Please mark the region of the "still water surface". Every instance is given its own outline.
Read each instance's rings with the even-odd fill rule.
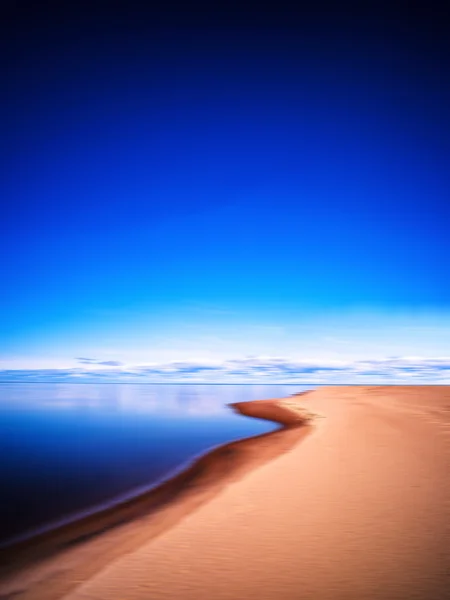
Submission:
[[[271,431],[277,426],[272,423],[235,414],[226,403],[287,396],[314,387],[297,385],[166,385],[124,384],[56,384],[0,384],[0,544],[39,528],[119,500],[147,489],[185,466],[195,457],[213,447],[230,441]]]

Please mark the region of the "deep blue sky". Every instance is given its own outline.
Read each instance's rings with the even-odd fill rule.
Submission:
[[[414,13],[399,4],[389,11],[360,9],[350,15],[341,2],[336,10],[275,14],[247,11],[217,12],[141,11],[128,3],[75,3],[77,8],[10,2],[2,37],[5,45],[7,94],[1,98],[3,223],[0,245],[4,291],[0,300],[3,357],[52,356],[75,336],[74,348],[88,351],[101,335],[104,349],[125,323],[138,334],[144,322],[162,338],[177,323],[208,324],[208,334],[221,336],[210,310],[237,315],[233,327],[253,317],[256,325],[286,327],[311,315],[320,322],[322,315],[368,310],[386,315],[449,311],[450,295],[448,223],[450,218],[450,109],[449,58],[443,17],[431,7]]]

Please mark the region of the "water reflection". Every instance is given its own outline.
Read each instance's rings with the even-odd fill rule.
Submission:
[[[176,414],[179,418],[191,415],[204,416],[215,414],[229,415],[229,410],[225,407],[228,403],[272,397],[282,397],[304,389],[311,389],[312,386],[290,385],[216,385],[212,384],[198,385],[175,384],[171,385],[135,384],[29,384],[12,383],[8,384],[0,384],[0,412],[8,407],[16,409],[44,409],[85,408],[104,411],[122,411],[140,413]]]

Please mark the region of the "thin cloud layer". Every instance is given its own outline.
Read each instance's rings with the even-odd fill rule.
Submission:
[[[421,357],[390,357],[383,359],[348,362],[328,361],[298,361],[277,357],[249,357],[214,363],[179,361],[166,363],[137,365],[125,365],[118,361],[104,361],[88,358],[77,358],[83,366],[67,369],[8,369],[0,370],[0,382],[109,382],[184,383],[311,383],[324,384],[349,383],[450,383],[450,357],[425,358]]]
[[[104,361],[92,358],[78,357],[75,359],[81,364],[96,365],[94,364],[105,366],[122,366],[123,364],[122,362],[118,361]]]

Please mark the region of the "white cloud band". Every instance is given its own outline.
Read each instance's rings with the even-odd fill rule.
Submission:
[[[82,366],[68,369],[0,369],[0,382],[94,382],[98,381],[163,383],[167,382],[206,383],[331,383],[450,383],[450,357],[391,357],[383,359],[347,362],[341,361],[299,361],[276,357],[250,357],[213,363],[181,361],[162,363],[131,365],[126,365],[116,361],[103,361],[95,359],[81,359]]]

